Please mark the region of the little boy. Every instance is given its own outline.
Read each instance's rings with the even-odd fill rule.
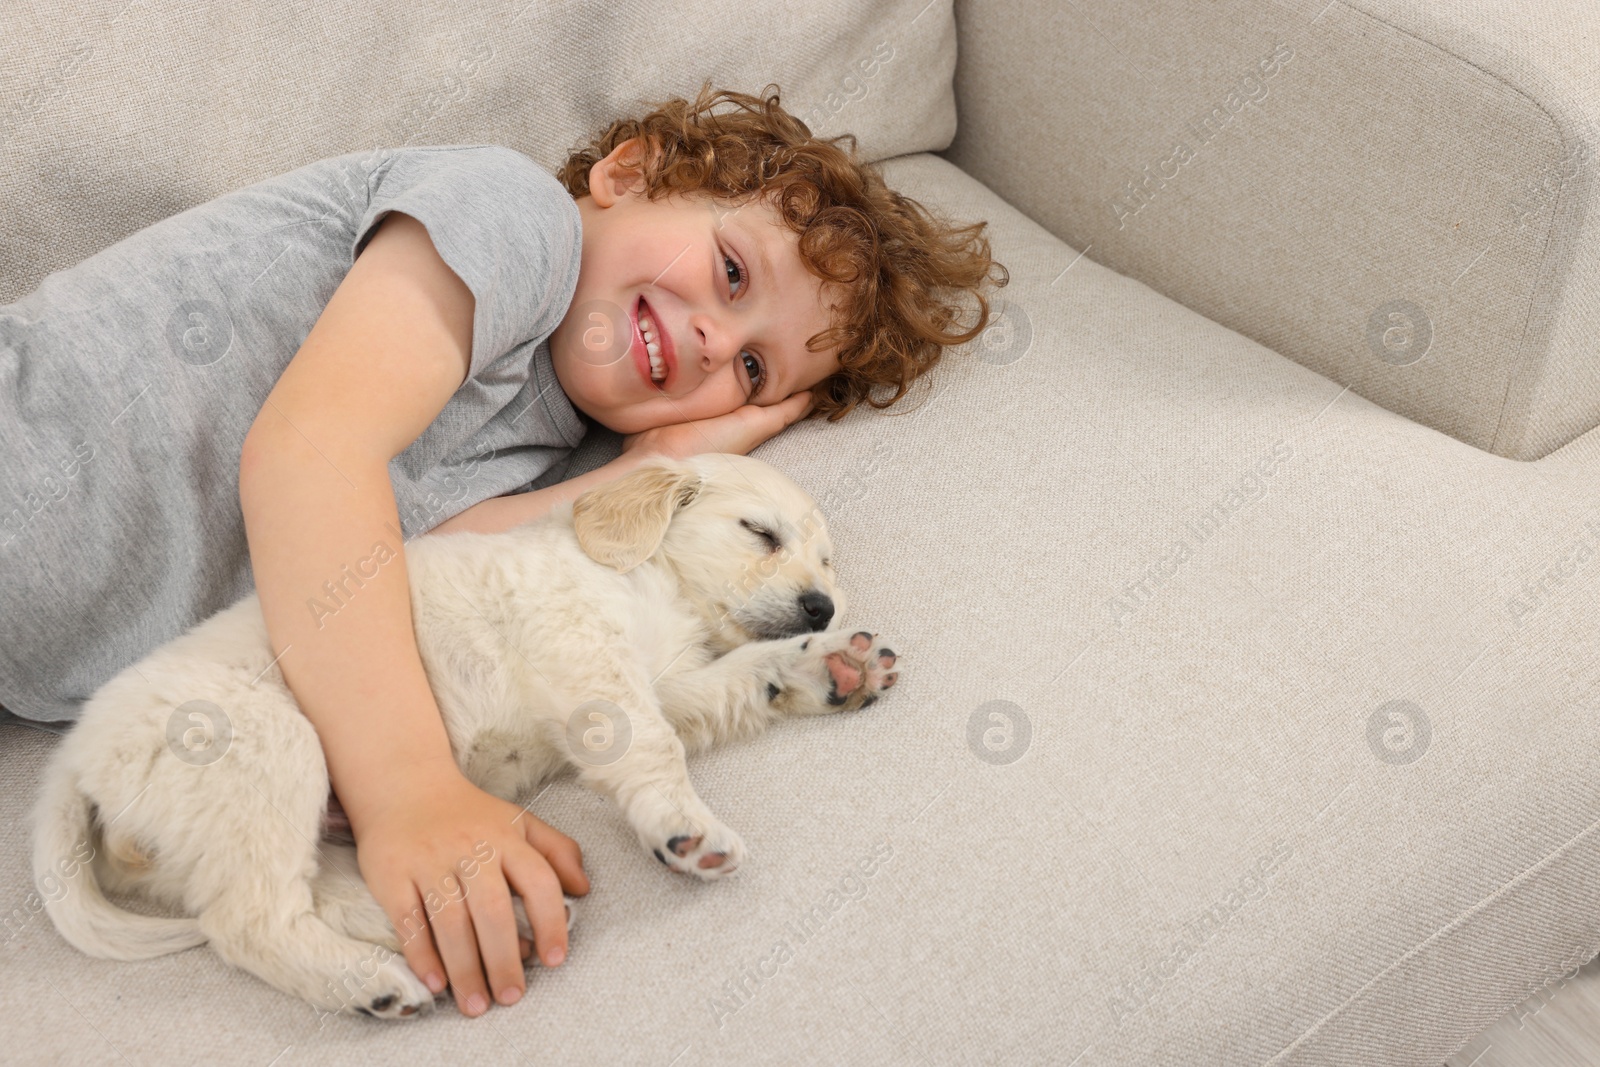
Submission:
[[[561,894],[589,891],[577,844],[524,810],[476,789],[457,769],[413,636],[402,543],[417,534],[507,530],[630,470],[650,454],[746,453],[799,418],[894,404],[947,346],[972,340],[988,323],[992,262],[982,223],[951,229],[887,188],[871,166],[782,111],[776,94],[711,93],[707,84],[693,102],[668,99],[643,118],[620,120],[552,176],[517,151],[493,145],[430,146],[337,156],[226,195],[150,226],[44,282],[0,314],[0,495],[0,702],[20,721],[66,724],[108,677],[255,588],[281,675],[321,737],[332,783],[356,837],[362,877],[394,923],[425,912],[429,931],[404,943],[407,963],[437,993],[448,981],[465,1015],[516,1002],[526,984],[509,900],[523,898],[541,962],[556,966],[567,949]],[[623,455],[591,473],[560,480],[589,420],[624,435]],[[974,325],[958,327],[959,300],[970,293],[979,305]],[[190,738],[195,717],[178,709],[172,736]],[[898,389],[882,404],[868,398],[880,384]],[[423,908],[442,893],[461,907]]]

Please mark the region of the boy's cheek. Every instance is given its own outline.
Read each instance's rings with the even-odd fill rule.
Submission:
[[[626,356],[632,340],[632,326],[628,312],[611,301],[602,299],[590,299],[576,303],[570,308],[561,325],[562,331],[572,338],[573,350],[571,354],[577,362],[598,367],[610,366]]]

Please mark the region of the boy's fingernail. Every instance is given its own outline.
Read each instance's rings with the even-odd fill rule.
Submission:
[[[515,1003],[520,998],[522,994],[521,990],[514,986],[510,986],[503,989],[500,994],[500,1002],[504,1005],[508,1006]]]
[[[559,946],[551,950],[547,956],[547,961],[550,966],[554,966],[559,964],[565,959],[565,950]]]
[[[474,993],[468,998],[467,1003],[468,1013],[475,1016],[485,1011],[487,1007],[487,1003],[482,994]]]
[[[445,984],[441,976],[436,972],[430,972],[423,980],[428,989],[435,994],[440,993],[443,989]]]

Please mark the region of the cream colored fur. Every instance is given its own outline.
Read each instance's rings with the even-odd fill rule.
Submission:
[[[894,657],[871,633],[838,629],[845,608],[822,515],[811,497],[771,466],[744,456],[717,453],[682,461],[658,458],[529,524],[495,535],[457,533],[415,538],[404,547],[418,647],[456,757],[466,776],[496,796],[519,801],[568,766],[583,784],[613,799],[646,850],[674,871],[712,880],[735,870],[746,854],[741,837],[706,808],[688,779],[685,755],[725,740],[753,735],[777,717],[859,709],[895,682]],[[254,592],[112,678],[93,695],[49,762],[34,817],[34,880],[60,933],[84,953],[116,959],[145,958],[208,942],[226,960],[326,1011],[356,1011],[384,1017],[410,1016],[434,1000],[398,954],[401,940],[360,879],[353,847],[328,836],[329,781],[317,733],[297,707],[276,663]],[[180,919],[134,914],[107,901],[101,886],[168,906]],[[518,900],[519,929],[532,935]]]

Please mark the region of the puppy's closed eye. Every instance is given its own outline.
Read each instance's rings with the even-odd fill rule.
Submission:
[[[767,541],[772,551],[778,551],[782,546],[781,539],[771,531],[748,520],[740,520],[740,524],[763,538]]]

